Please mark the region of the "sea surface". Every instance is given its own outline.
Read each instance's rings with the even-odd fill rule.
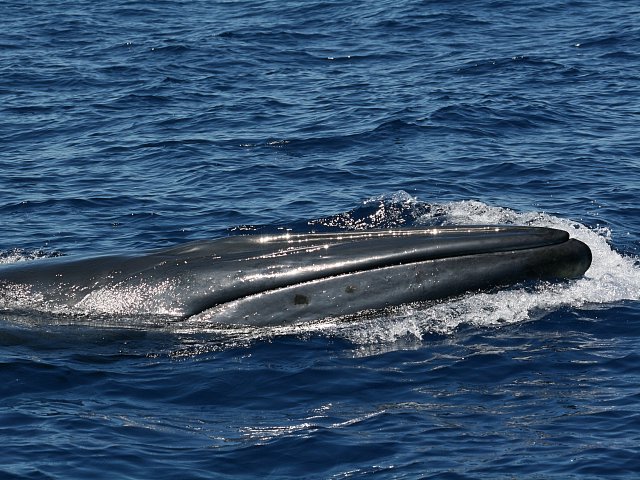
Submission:
[[[52,318],[0,309],[0,479],[352,479],[638,478],[640,468],[640,16],[637,1],[553,0],[387,1],[29,0],[3,0],[0,8],[0,262],[42,261],[46,257],[149,250],[189,241],[255,232],[300,232],[458,224],[515,224],[559,227],[590,245],[595,261],[583,279],[470,294],[438,303],[408,305],[372,314],[287,327],[255,328],[197,328],[186,322],[147,326],[76,323],[73,315]]]

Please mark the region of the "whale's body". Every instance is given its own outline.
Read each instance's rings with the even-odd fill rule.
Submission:
[[[533,227],[470,227],[469,226],[312,234],[251,235],[196,242],[143,254],[79,258],[63,257],[4,265],[0,269],[0,305],[7,309],[122,315],[174,315],[182,319],[203,313],[214,323],[243,325],[270,325],[306,321],[418,301],[440,299],[470,291],[510,285],[525,281],[569,279],[582,276],[591,264],[591,252],[585,244],[556,229]]]

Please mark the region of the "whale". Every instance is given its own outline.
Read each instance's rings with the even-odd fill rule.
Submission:
[[[209,322],[230,325],[262,326],[292,324],[349,315],[417,302],[440,300],[471,292],[510,287],[528,282],[559,282],[580,278],[590,267],[592,256],[589,247],[562,230],[543,226],[443,226],[431,228],[406,228],[318,233],[289,233],[236,235],[210,240],[197,241],[157,250],[86,257],[72,255],[0,265],[0,308],[4,311],[34,311],[81,315],[109,315],[113,316],[162,315],[186,321],[206,318]]]

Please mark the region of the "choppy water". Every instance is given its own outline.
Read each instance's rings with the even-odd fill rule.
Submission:
[[[640,245],[640,8],[634,2],[556,1],[387,2],[101,1],[2,2],[0,47],[0,253],[3,264],[60,255],[148,249],[242,232],[471,223],[499,223],[556,226],[589,244],[595,261],[583,280],[467,295],[452,300],[287,328],[222,329],[188,323],[164,325],[87,325],[65,315],[43,319],[4,311],[0,317],[0,475],[4,478],[513,478],[634,478],[640,470],[640,267],[637,257]]]

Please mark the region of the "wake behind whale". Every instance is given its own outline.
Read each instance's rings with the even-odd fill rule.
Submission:
[[[216,324],[261,326],[299,323],[421,301],[442,299],[467,292],[511,285],[526,281],[571,279],[582,276],[591,265],[591,251],[585,244],[569,237],[567,232],[553,228],[504,226],[443,226],[434,228],[401,228],[355,232],[235,236],[208,241],[201,241],[137,255],[113,255],[90,258],[55,258],[0,266],[0,288],[4,310],[36,311],[68,314],[125,316],[136,315],[162,315],[184,320],[199,315]]]

